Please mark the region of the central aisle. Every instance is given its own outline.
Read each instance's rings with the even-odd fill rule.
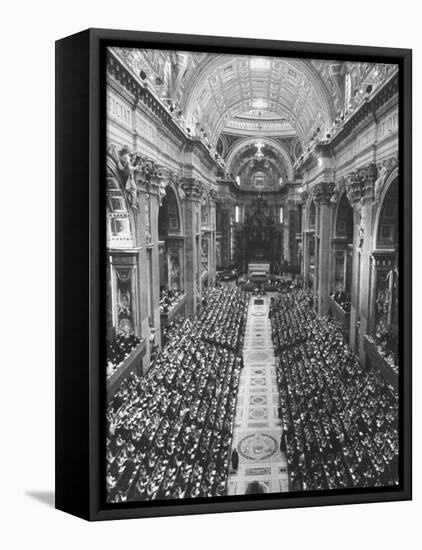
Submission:
[[[230,469],[228,481],[228,495],[245,495],[250,483],[258,481],[263,492],[288,492],[288,480],[285,454],[280,452],[280,440],[282,433],[282,427],[278,415],[279,396],[275,368],[275,359],[271,335],[271,321],[268,315],[270,303],[270,296],[259,297],[251,296],[248,309],[243,352],[244,366],[241,374],[234,427],[232,449],[236,448],[239,455],[239,466],[237,472]]]

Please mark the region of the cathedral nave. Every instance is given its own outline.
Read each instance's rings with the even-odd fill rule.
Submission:
[[[109,502],[179,499],[388,486],[398,484],[398,113],[398,78],[396,65],[123,48],[109,48],[107,58],[107,366],[107,493]]]

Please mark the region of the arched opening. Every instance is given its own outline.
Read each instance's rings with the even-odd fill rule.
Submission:
[[[306,236],[307,240],[308,267],[308,271],[307,275],[309,288],[312,289],[315,287],[315,278],[316,246],[315,238],[316,220],[316,209],[314,201],[311,201],[308,212],[308,231]]]
[[[209,265],[210,257],[209,259],[210,247],[210,235],[211,213],[208,198],[204,193],[201,203],[201,229],[200,244],[198,241],[198,247],[200,258],[199,257],[200,273],[200,283],[202,289],[207,286],[209,282]]]
[[[378,220],[377,234],[377,249],[382,248],[397,248],[398,240],[398,178],[395,178],[388,188],[386,193],[382,202],[380,213]]]
[[[388,360],[390,365],[394,365],[394,369],[398,369],[398,332],[399,298],[398,242],[398,178],[396,177],[388,187],[382,199],[376,229],[376,248],[373,253],[375,272],[375,290],[373,298],[373,336],[379,352]]]
[[[162,203],[159,209],[158,218],[159,250],[160,315],[172,316],[180,303],[183,293],[184,284],[183,277],[183,240],[181,239],[182,225],[179,205],[175,191],[171,185],[167,185],[166,194],[163,198]]]
[[[351,289],[352,271],[353,253],[354,221],[353,210],[347,198],[346,194],[343,194],[339,201],[335,223],[333,245],[333,252],[334,258],[333,267],[332,290],[332,298],[345,314],[349,314],[351,307]]]
[[[312,201],[310,205],[309,210],[308,226],[309,230],[315,230],[316,224],[316,210],[315,203]]]

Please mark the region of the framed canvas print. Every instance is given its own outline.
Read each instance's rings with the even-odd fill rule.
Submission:
[[[56,463],[56,507],[90,520],[402,500],[411,499],[411,50],[91,29],[56,42],[57,252]]]

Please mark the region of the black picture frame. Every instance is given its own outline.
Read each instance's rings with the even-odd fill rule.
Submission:
[[[89,29],[56,42],[56,508],[88,520],[102,520],[330,505],[407,500],[412,499],[411,442],[412,423],[411,366],[412,320],[411,237],[412,89],[412,50],[403,49],[173,34],[97,29]],[[399,380],[400,410],[400,485],[396,488],[360,489],[265,495],[258,498],[252,495],[174,502],[154,502],[106,504],[104,491],[105,461],[105,419],[104,415],[105,387],[103,375],[105,282],[104,277],[105,235],[104,220],[105,198],[101,184],[105,168],[105,48],[113,45],[245,54],[317,58],[395,63],[399,64],[399,109],[400,217],[400,358],[401,364]]]

